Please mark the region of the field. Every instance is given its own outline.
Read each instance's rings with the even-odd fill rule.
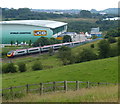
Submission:
[[[44,82],[55,81],[74,80],[86,81],[97,82],[117,82],[118,80],[118,57],[112,57],[114,58],[109,58],[98,60],[91,61],[77,64],[70,65],[58,67],[59,68],[52,68],[47,70],[35,71],[33,73],[33,71],[21,73],[16,73],[12,74],[12,73],[7,74],[3,74],[3,79],[2,77],[3,84],[3,88],[6,88],[11,86],[15,86],[29,84]]]
[[[56,19],[52,19],[52,20],[64,22],[69,22],[67,23],[74,21],[80,21],[84,22],[82,21],[86,22],[95,23],[98,19],[85,18],[60,18]]]

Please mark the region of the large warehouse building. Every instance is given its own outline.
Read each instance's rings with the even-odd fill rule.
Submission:
[[[0,25],[2,25],[2,34],[0,33],[2,36],[2,44],[10,44],[12,40],[14,44],[17,40],[18,43],[25,42],[29,42],[31,40],[33,42],[37,40],[39,38],[45,36],[43,37],[47,37],[49,38],[53,37],[58,38],[56,37],[62,33],[67,31],[67,23],[55,21],[45,20],[18,20],[14,21],[4,21],[0,22]]]

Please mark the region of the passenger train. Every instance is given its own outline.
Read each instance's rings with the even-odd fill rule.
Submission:
[[[40,53],[44,52],[49,51],[50,48],[54,48],[52,49],[57,50],[62,46],[65,46],[72,47],[83,44],[88,42],[95,41],[93,40],[84,40],[82,41],[70,42],[58,44],[49,45],[41,47],[36,47],[25,49],[20,49],[11,51],[7,53],[7,57],[10,58],[12,57],[24,55],[36,53],[39,53],[42,52]]]

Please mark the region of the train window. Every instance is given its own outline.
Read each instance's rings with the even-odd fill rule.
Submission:
[[[17,53],[24,53],[26,51],[20,51]]]
[[[7,55],[9,55],[13,52],[8,52]]]
[[[49,49],[51,47],[45,47],[47,48],[42,48],[45,49]]]
[[[60,45],[58,46],[53,46],[56,47],[60,47]]]
[[[32,50],[28,50],[31,51],[37,51],[39,49],[34,49]]]
[[[80,44],[78,43],[73,43],[76,44]]]

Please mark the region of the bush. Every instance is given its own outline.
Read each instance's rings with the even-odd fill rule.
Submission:
[[[111,47],[109,54],[110,57],[118,56],[118,46],[113,46],[115,47]]]
[[[101,40],[98,44],[99,58],[105,58],[109,57],[110,47],[110,45],[108,41],[106,40]]]
[[[92,45],[89,47],[94,48],[94,44],[90,44]]]
[[[115,43],[116,41],[115,37],[109,37],[108,40],[109,43]]]
[[[53,48],[50,48],[49,50],[49,54],[51,57],[54,53],[54,52]]]
[[[9,73],[8,69],[7,68],[7,64],[4,64],[2,67],[2,73]]]
[[[37,70],[42,70],[43,68],[42,64],[40,63],[42,62],[35,62],[32,67],[32,70],[36,71]]]
[[[67,35],[66,35],[64,36],[63,37],[63,43],[68,42],[72,42],[71,36]]]
[[[65,65],[74,63],[74,57],[71,52],[71,48],[64,46],[63,46],[59,49],[58,56],[62,62],[64,66]]]
[[[20,73],[21,72],[25,72],[26,70],[26,64],[24,63],[20,63],[18,64],[19,68]]]
[[[7,63],[9,64],[3,65],[2,70],[3,73],[11,73],[9,72],[13,73],[17,72],[16,69],[16,68],[13,63]]]
[[[98,38],[98,37],[94,35],[93,34],[92,39],[94,39]]]
[[[97,55],[95,53],[94,54],[92,50],[88,49],[82,49],[84,50],[80,53],[79,53],[77,62],[78,61],[79,62],[83,62],[97,59]]]

